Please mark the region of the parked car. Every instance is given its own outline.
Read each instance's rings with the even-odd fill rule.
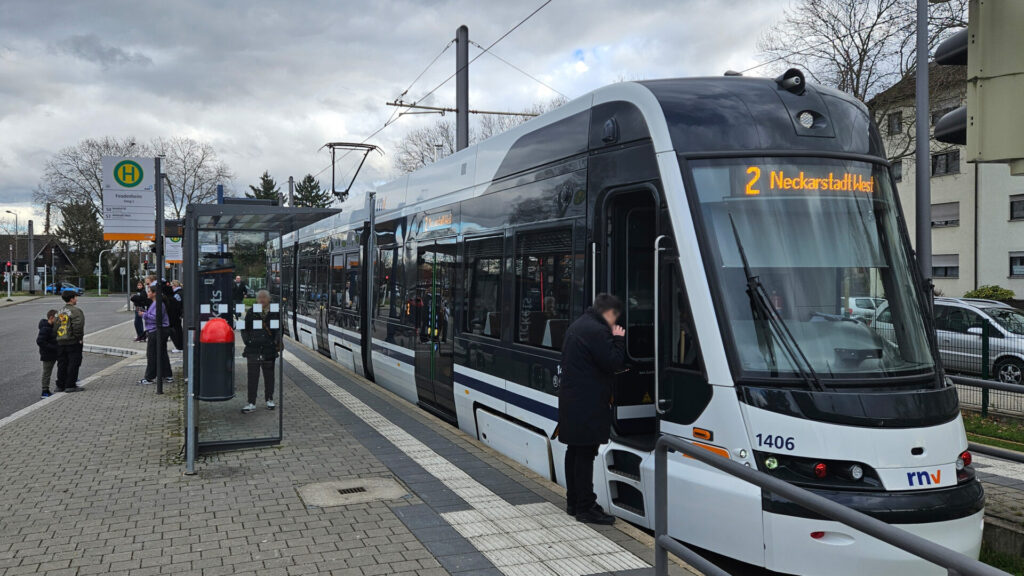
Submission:
[[[846,316],[854,318],[861,318],[867,320],[869,324],[874,318],[879,307],[887,301],[883,298],[862,296],[849,296],[847,300],[845,308]]]
[[[936,298],[934,302],[936,334],[940,355],[946,371],[975,375],[982,374],[982,340],[983,328],[987,324],[989,328],[989,373],[993,379],[1012,384],[1024,384],[1024,312],[1001,302],[981,299]],[[892,317],[887,304],[879,307],[872,328],[879,334],[891,342],[896,342],[895,329],[891,322]]]
[[[55,294],[72,291],[78,295],[83,295],[86,290],[68,282],[62,282],[60,283],[52,283],[46,287],[46,294]]]

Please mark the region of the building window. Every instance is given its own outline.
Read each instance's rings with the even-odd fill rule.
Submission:
[[[959,202],[950,202],[950,203],[931,204],[931,227],[934,228],[959,226],[960,222],[959,206]]]
[[[1010,278],[1024,278],[1024,252],[1009,252],[1010,274]]]
[[[1024,194],[1010,196],[1010,220],[1024,220]]]
[[[500,339],[502,322],[501,307],[501,284],[504,240],[501,236],[483,239],[466,241],[466,254],[465,258],[466,272],[465,276],[467,303],[464,328],[466,332]]]
[[[945,152],[932,155],[932,176],[941,176],[949,174],[956,174],[960,172],[960,165],[959,150],[952,150]]]
[[[940,254],[932,256],[932,274],[933,278],[959,278],[959,254]]]
[[[516,296],[516,325],[515,336],[517,342],[547,348],[560,349],[568,326],[571,307],[572,277],[574,266],[571,229],[533,231],[517,234],[515,266]]]
[[[887,132],[888,136],[896,136],[902,132],[902,111],[898,111],[887,114]]]
[[[891,167],[893,179],[897,182],[901,182],[903,178],[903,160],[898,160],[893,162]]]

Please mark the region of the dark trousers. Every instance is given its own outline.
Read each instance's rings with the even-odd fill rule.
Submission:
[[[57,361],[57,369],[56,388],[63,391],[66,388],[75,387],[79,375],[79,371],[83,358],[83,345],[79,343],[65,345],[61,343],[60,347],[60,354]]]
[[[575,505],[576,513],[582,513],[592,508],[596,503],[596,497],[593,487],[593,468],[598,449],[598,445],[568,445],[565,458],[565,474],[567,494],[567,501],[570,506]]]
[[[265,400],[272,400],[274,396],[275,382],[275,360],[261,360],[257,358],[250,358],[247,363],[248,373],[248,378],[247,382],[248,390],[248,404],[255,404],[257,396],[260,373],[262,372],[265,386]]]
[[[169,330],[170,334],[170,338],[174,346],[178,350],[183,350],[183,339],[182,320],[179,318],[170,320],[170,326]]]
[[[140,339],[146,335],[144,328],[144,322],[142,316],[135,312],[134,326],[136,333],[136,337]]]
[[[52,374],[56,361],[54,360],[43,360],[42,382],[41,380],[43,392],[49,391]]]
[[[167,350],[168,333],[165,328],[162,338],[159,338],[156,330],[147,333],[147,366],[144,378],[149,381],[155,381],[157,377],[158,360],[161,371],[161,377],[166,378],[172,376],[172,373]]]

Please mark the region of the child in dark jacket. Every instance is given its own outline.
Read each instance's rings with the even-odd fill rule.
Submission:
[[[57,313],[56,309],[47,311],[47,318],[39,321],[37,338],[36,342],[39,349],[40,359],[43,363],[42,380],[42,391],[41,398],[51,397],[50,382],[54,366],[59,356],[60,351],[53,326]]]

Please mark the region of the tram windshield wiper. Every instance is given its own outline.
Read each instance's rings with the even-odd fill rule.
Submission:
[[[758,276],[753,274],[749,265],[744,248],[733,218],[731,211],[728,215],[747,281],[747,293],[750,299],[753,318],[758,327],[758,339],[766,351],[773,376],[778,376],[778,365],[772,341],[777,340],[802,379],[807,382],[811,389],[821,391],[823,387],[817,374],[784,321],[771,303],[770,298]]]

